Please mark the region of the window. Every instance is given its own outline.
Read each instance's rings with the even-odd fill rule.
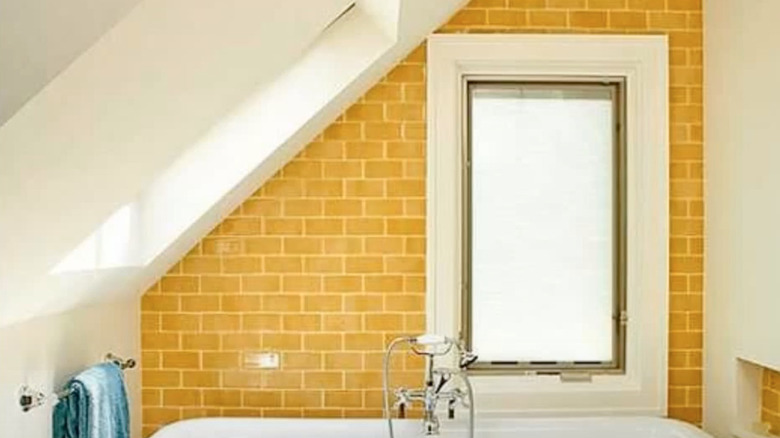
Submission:
[[[624,258],[624,143],[621,131],[623,107],[623,78],[583,78],[576,81],[493,81],[464,77],[467,93],[464,125],[467,129],[465,145],[464,229],[463,312],[461,332],[469,348],[480,354],[480,360],[472,366],[472,370],[496,372],[623,372],[625,327],[620,321],[625,309]]]
[[[481,411],[487,415],[666,415],[668,365],[668,43],[663,35],[482,35],[431,35],[427,53],[427,276],[426,331],[465,339],[481,359],[470,371]]]

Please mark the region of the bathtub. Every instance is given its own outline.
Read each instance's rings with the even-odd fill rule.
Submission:
[[[711,436],[692,426],[678,421],[658,418],[640,417],[633,418],[613,417],[607,418],[506,419],[485,419],[477,421],[475,438],[711,438]],[[245,418],[210,418],[179,421],[163,428],[151,438],[381,438],[387,437],[386,421],[379,419],[269,419]],[[421,437],[421,420],[394,420],[394,426],[396,438]],[[451,422],[443,421],[441,438],[466,438],[465,424],[461,422]]]

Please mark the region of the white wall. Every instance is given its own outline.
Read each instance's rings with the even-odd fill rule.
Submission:
[[[139,0],[1,0],[0,5],[0,77],[2,81],[0,88],[0,125],[10,118],[22,105],[72,62],[133,7]]]
[[[780,88],[776,85],[780,74],[780,35],[777,31],[777,19],[780,15],[780,3],[776,0],[706,0],[705,6],[706,53],[706,207],[707,277],[705,339],[705,428],[723,438],[736,429],[747,428],[755,421],[756,379],[749,368],[738,365],[738,358],[780,369],[780,159]]]
[[[60,389],[70,376],[101,360],[106,353],[112,352],[122,357],[134,357],[140,362],[140,325],[139,300],[128,301],[80,309],[63,314],[44,317],[0,329],[0,423],[3,437],[30,438],[51,438],[51,404],[23,413],[19,407],[17,395],[19,387],[25,384],[49,393]],[[134,438],[140,437],[140,368],[125,371],[131,403],[131,413]]]

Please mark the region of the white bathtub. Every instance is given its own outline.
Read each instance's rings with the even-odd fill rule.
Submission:
[[[712,438],[707,434],[688,424],[672,420],[642,417],[638,418],[573,418],[539,419],[489,419],[477,421],[475,438]],[[382,420],[344,419],[282,419],[214,418],[181,421],[164,427],[151,438],[371,438],[387,438],[386,422]],[[395,420],[394,425],[396,438],[421,437],[421,420]],[[460,422],[454,423],[443,421],[441,438],[466,438],[464,424]]]

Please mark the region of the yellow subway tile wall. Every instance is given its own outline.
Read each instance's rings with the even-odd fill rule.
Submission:
[[[769,369],[763,369],[762,400],[762,422],[769,424],[771,433],[780,436],[780,372]]]
[[[144,295],[142,303],[143,397],[143,430],[147,436],[162,425],[184,418],[207,416],[372,417],[381,415],[381,354],[390,337],[423,331],[425,294],[425,48],[420,46],[383,78],[298,155],[211,232]],[[669,416],[700,424],[702,417],[703,169],[702,118],[702,0],[473,0],[438,32],[573,33],[667,34],[670,45],[671,162],[670,167],[670,289]],[[268,350],[282,353],[280,370],[248,370],[243,363],[248,354]],[[397,383],[419,384],[420,362],[401,354],[394,362]]]

